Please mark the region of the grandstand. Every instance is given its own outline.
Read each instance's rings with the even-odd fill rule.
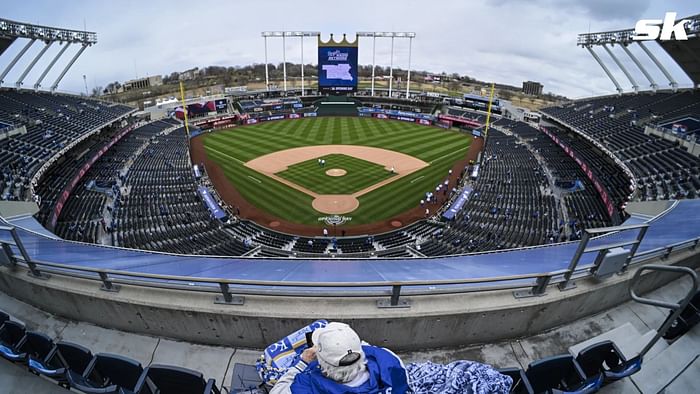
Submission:
[[[612,155],[621,161],[633,172],[636,182],[639,198],[646,200],[687,198],[697,197],[697,188],[700,184],[698,176],[700,160],[672,142],[645,133],[645,126],[664,123],[687,117],[697,117],[700,113],[700,105],[696,91],[680,91],[676,92],[661,92],[632,95],[602,97],[577,101],[558,107],[543,108],[544,115],[564,128],[575,131],[580,135],[587,136],[608,148]]]
[[[600,347],[608,329],[625,331],[628,327],[596,329],[564,346],[571,355],[554,357],[547,349],[528,365],[498,365],[506,375],[532,382],[534,393],[568,385],[597,390],[604,384],[630,384],[629,376],[642,370],[647,353],[672,324],[688,324],[686,342],[698,341],[690,323],[697,316],[697,280],[700,209],[700,158],[687,143],[697,141],[700,102],[696,90],[674,89],[587,98],[544,108],[539,126],[506,117],[500,101],[472,94],[455,97],[380,97],[362,92],[333,98],[316,92],[267,91],[228,95],[226,105],[202,105],[195,124],[183,124],[185,106],[158,120],[137,119],[135,108],[94,98],[39,90],[42,76],[33,90],[0,87],[0,246],[0,291],[50,313],[123,331],[198,343],[259,349],[320,317],[353,322],[367,340],[403,351],[450,349],[529,336],[611,309],[630,299],[672,309],[659,330],[635,337],[638,343],[623,350],[605,342],[620,358],[616,367],[585,363],[584,339]],[[263,201],[246,201],[251,186],[273,181],[281,173],[256,171],[248,163],[287,143],[292,148],[331,145],[382,145],[426,159],[429,169],[391,189],[380,184],[375,190],[375,217],[410,200],[406,211],[355,226],[342,213],[324,212],[323,222],[313,217],[297,221],[264,210]],[[173,380],[193,382],[191,392],[225,390],[200,372],[154,365],[56,340],[0,311],[2,356],[60,384],[86,393],[99,384],[92,372],[109,377],[115,385],[138,393],[147,379],[152,387]],[[664,304],[637,297],[677,279],[682,274],[692,277],[694,287]],[[206,141],[226,140],[231,153],[242,140],[251,161],[218,150],[213,161]],[[567,384],[546,378],[564,365],[578,372]],[[294,208],[307,200],[291,201],[301,188],[282,183],[294,191],[274,202]],[[672,374],[697,370],[697,352]],[[221,162],[237,162],[235,169],[251,184],[244,186]],[[65,353],[91,364],[76,373]],[[90,33],[83,45],[62,74],[97,37]],[[389,182],[397,173],[387,165],[379,168]],[[369,198],[359,196],[359,203],[369,207]]]

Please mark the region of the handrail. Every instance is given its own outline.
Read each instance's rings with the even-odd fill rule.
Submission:
[[[27,265],[31,276],[46,280],[50,274],[89,280],[100,281],[102,291],[118,292],[121,284],[157,288],[165,288],[192,291],[213,292],[214,286],[218,286],[223,297],[217,297],[216,303],[239,305],[244,302],[243,297],[231,295],[231,286],[303,288],[356,288],[391,287],[391,296],[388,303],[383,300],[377,302],[378,307],[409,307],[408,301],[399,302],[402,287],[427,286],[432,288],[421,293],[411,292],[411,294],[441,294],[442,292],[432,287],[442,286],[484,284],[503,282],[535,280],[534,282],[495,286],[488,288],[479,287],[479,290],[512,289],[532,286],[531,295],[542,295],[547,285],[555,275],[560,275],[563,271],[548,273],[539,273],[480,278],[397,281],[339,282],[310,282],[294,281],[280,282],[268,280],[229,279],[205,277],[194,277],[141,273],[117,270],[77,266],[39,261],[14,255],[10,255],[14,265],[19,261]],[[362,292],[361,296],[386,295],[385,292],[373,294]],[[208,284],[212,286],[193,286],[196,284]],[[10,242],[0,240],[0,244],[5,245]],[[252,293],[262,295],[266,292],[258,291]],[[347,293],[339,293],[338,296],[347,296]],[[465,288],[460,292],[469,292]],[[452,292],[447,289],[443,292]],[[123,277],[136,279],[131,280]],[[171,282],[181,282],[176,284]],[[242,293],[242,289],[237,290]]]
[[[632,245],[626,261],[622,267],[621,271],[625,270],[635,256],[638,249],[649,227],[649,223],[639,223],[641,224],[626,225],[589,229],[585,229],[581,240],[564,276],[564,281],[559,284],[559,290],[567,290],[575,288],[575,284],[570,280],[576,269],[583,254],[598,251],[599,255],[595,262],[600,261],[611,249],[629,245]],[[639,229],[636,239],[632,240],[611,243],[589,248],[587,246],[593,235],[602,233],[628,231]]]
[[[687,306],[698,290],[698,279],[697,274],[692,268],[677,266],[669,266],[652,264],[648,264],[639,268],[635,273],[631,281],[630,288],[630,295],[633,300],[642,304],[667,308],[674,312],[664,322],[650,342],[640,351],[639,355],[644,356],[666,332]],[[661,271],[679,273],[689,275],[692,280],[692,285],[690,290],[685,296],[680,303],[667,302],[660,300],[656,300],[639,296],[635,290],[640,281],[641,275],[644,271]]]
[[[601,227],[589,229],[586,229],[587,232],[591,234],[597,234],[606,233],[614,231],[623,231],[635,229],[640,229],[649,226],[645,223],[639,223],[637,224],[625,225],[606,227]]]
[[[32,260],[36,266],[56,268],[51,273],[59,273],[63,271],[74,271],[149,279],[195,283],[223,283],[231,285],[254,286],[299,287],[381,287],[398,285],[405,286],[453,285],[497,282],[539,278],[543,276],[549,276],[553,273],[538,273],[500,276],[484,278],[447,279],[423,280],[395,281],[336,282],[285,281],[242,279],[230,279],[211,277],[197,277],[134,272],[110,269],[86,267]],[[117,282],[112,276],[112,281]],[[556,271],[559,273],[564,271]]]
[[[387,295],[386,290],[379,292],[367,292],[369,288],[391,288],[391,296],[390,303],[380,302],[377,306],[384,307],[407,306],[405,301],[399,305],[402,287],[426,287],[403,292],[403,295],[419,295],[461,293],[476,291],[528,289],[524,291],[513,291],[515,297],[544,295],[550,285],[557,284],[561,287],[566,285],[574,274],[579,278],[590,276],[589,269],[591,264],[556,271],[478,278],[409,280],[403,281],[337,282],[323,282],[293,281],[279,282],[271,280],[233,279],[182,276],[144,273],[54,263],[32,259],[24,247],[15,227],[0,225],[0,231],[8,231],[11,235],[13,240],[0,240],[0,254],[4,250],[13,266],[19,262],[27,266],[30,275],[37,278],[46,279],[49,273],[54,275],[98,281],[102,283],[101,289],[107,291],[119,291],[119,284],[158,288],[165,288],[192,291],[215,292],[218,286],[223,296],[223,303],[233,304],[242,302],[242,297],[232,297],[230,290],[232,286],[237,286],[236,292],[260,295],[272,294],[281,295],[285,293],[278,288],[296,288],[300,291],[286,294],[304,294],[300,289],[338,288],[336,292],[326,291],[327,295],[346,296],[350,294],[358,296],[368,296]],[[636,256],[630,255],[628,265],[634,259],[635,263],[648,260],[662,251],[662,258],[668,257],[674,250],[690,248],[695,249],[700,242],[700,237],[669,245]],[[622,226],[623,230],[638,228],[646,230],[648,223],[630,226]],[[339,288],[359,288],[367,290],[353,292],[352,290],[340,292]],[[629,243],[639,246],[640,238]],[[582,240],[580,247],[586,248]]]

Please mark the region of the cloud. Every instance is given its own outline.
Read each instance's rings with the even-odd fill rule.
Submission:
[[[525,80],[542,81],[546,90],[573,97],[614,92],[614,87],[586,50],[576,46],[577,34],[590,30],[601,31],[632,27],[638,18],[660,18],[666,10],[676,10],[681,15],[694,14],[690,2],[666,2],[646,0],[588,1],[565,0],[427,1],[423,0],[389,1],[360,0],[336,3],[306,0],[288,1],[195,3],[163,0],[142,2],[132,0],[116,2],[30,0],[9,3],[5,18],[68,28],[95,30],[98,34],[98,44],[86,50],[59,87],[71,91],[84,91],[83,75],[87,76],[88,87],[155,74],[167,74],[199,66],[215,65],[232,66],[264,62],[264,47],[260,32],[266,30],[301,30],[350,35],[357,31],[415,31],[417,36],[412,43],[412,68],[420,70],[465,74],[478,79],[518,85]],[[395,40],[394,66],[404,68],[408,66],[408,41]],[[377,40],[376,64],[386,67],[390,62],[390,40]],[[271,38],[268,42],[268,60],[274,64],[282,61],[282,42]],[[289,39],[286,46],[288,62],[300,62],[300,41]],[[363,38],[360,43],[360,64],[371,64],[372,40]],[[60,48],[50,49],[26,81],[33,81]],[[316,49],[314,39],[306,39],[304,47],[305,63],[315,63]],[[46,78],[45,82],[52,82],[76,48],[70,50]],[[16,43],[0,59],[0,64],[7,64],[22,44]],[[5,80],[13,81],[22,70],[20,63]],[[689,83],[689,79],[674,67],[679,82]],[[38,53],[38,45],[28,55]]]
[[[507,7],[516,4],[524,4],[530,7],[540,9],[544,12],[549,12],[562,15],[582,13],[590,18],[600,21],[636,21],[650,6],[652,0],[582,0],[498,0],[493,4],[503,7]]]

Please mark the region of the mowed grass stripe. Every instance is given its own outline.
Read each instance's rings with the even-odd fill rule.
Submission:
[[[439,182],[444,181],[448,175],[448,171],[454,162],[466,155],[466,150],[445,157],[445,159],[428,167],[372,192],[360,197],[360,207],[357,213],[366,218],[376,218],[375,220],[385,219],[416,206],[427,191],[433,191]],[[431,211],[438,207],[432,206]],[[414,179],[418,180],[411,184]]]
[[[423,135],[408,136],[397,136],[389,138],[369,141],[366,145],[380,147],[408,154],[426,161],[431,161],[441,154],[441,152],[433,152],[432,148],[449,145],[452,141],[459,140],[459,138],[452,138],[449,136]],[[450,148],[445,148],[446,152]]]
[[[340,154],[322,156],[326,163],[324,167],[319,166],[317,159],[310,160],[290,166],[287,170],[275,174],[319,194],[352,194],[368,187],[380,181],[394,176],[380,165],[352,157]],[[326,171],[334,168],[347,170],[347,174],[339,177],[333,177],[326,175]]]
[[[302,140],[298,139],[283,137],[270,138],[253,134],[241,133],[233,137],[222,139],[214,139],[210,142],[220,146],[226,153],[233,152],[231,155],[238,158],[245,157],[245,162],[261,155],[295,147],[305,146],[310,145]],[[210,143],[208,139],[206,143]]]
[[[438,137],[434,135],[411,135],[395,136],[389,139],[374,140],[364,145],[381,147],[406,153],[428,161],[440,156],[445,151],[452,151],[455,147],[460,145],[460,140],[466,145],[470,141],[460,136],[448,133]],[[260,135],[241,133],[236,137],[247,143],[244,150],[231,148],[235,151],[234,156],[240,157],[246,161],[260,155],[292,147],[310,145],[308,143],[296,138],[288,138],[284,141],[276,141],[272,139],[260,141]],[[223,140],[215,134],[213,138],[221,149],[229,145],[230,141]],[[352,143],[357,141],[348,141]]]
[[[336,143],[379,147],[405,153],[429,162],[430,166],[360,197],[360,207],[350,214],[356,224],[372,222],[393,216],[416,206],[422,195],[444,179],[455,161],[464,157],[471,138],[460,133],[398,121],[390,121],[367,118],[310,118],[304,119],[269,122],[204,135],[208,155],[222,166],[231,182],[246,199],[260,208],[285,220],[309,224],[318,224],[317,217],[323,215],[311,208],[311,197],[254,171],[231,159],[233,157],[244,162],[264,154],[295,147]],[[299,173],[307,182],[327,182],[315,181],[312,173]],[[372,175],[360,168],[353,170],[372,180]],[[262,184],[252,180],[249,176],[262,181]]]
[[[254,195],[256,200],[250,201],[262,209],[266,210],[286,220],[309,222],[319,215],[311,206],[312,197],[278,182],[264,175],[238,164],[215,152],[209,151],[210,157],[218,161],[224,159],[220,163],[228,178],[236,187],[239,192],[244,196]],[[249,176],[262,180],[262,184],[251,180]]]
[[[327,118],[320,118],[316,120],[316,121],[313,127],[311,128],[311,132],[306,134],[306,138],[307,142],[310,141],[319,141],[320,135],[324,133],[329,127],[328,120]]]
[[[320,122],[313,122],[308,119],[303,119],[301,124],[296,126],[298,130],[293,133],[293,137],[298,137],[301,139],[308,140],[311,132],[313,133],[320,129],[321,125]],[[290,121],[291,125],[295,123],[294,121]]]
[[[367,127],[361,127],[359,122],[359,118],[353,118],[353,128],[351,132],[351,138],[355,141],[360,140],[362,141],[367,140],[369,132],[369,137],[373,136],[372,135],[370,130],[372,126],[368,124]]]
[[[410,154],[422,159],[431,159],[431,157],[425,155],[424,148],[424,144],[431,143],[435,143],[439,144],[450,139],[450,136],[437,136],[427,134],[429,135],[417,135],[395,136],[370,141],[370,144],[374,146],[380,146],[389,149]]]

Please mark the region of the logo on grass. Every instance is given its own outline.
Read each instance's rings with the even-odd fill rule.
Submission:
[[[667,12],[663,20],[659,19],[647,19],[639,20],[635,26],[635,35],[631,36],[634,41],[649,40],[655,40],[658,38],[662,41],[670,41],[672,34],[675,38],[675,40],[688,40],[685,25],[692,20],[685,19],[677,22],[675,20],[677,13],[675,12]]]
[[[328,216],[318,217],[318,221],[320,221],[324,222],[328,225],[341,225],[352,220],[352,217],[347,216],[333,215],[332,216]]]

